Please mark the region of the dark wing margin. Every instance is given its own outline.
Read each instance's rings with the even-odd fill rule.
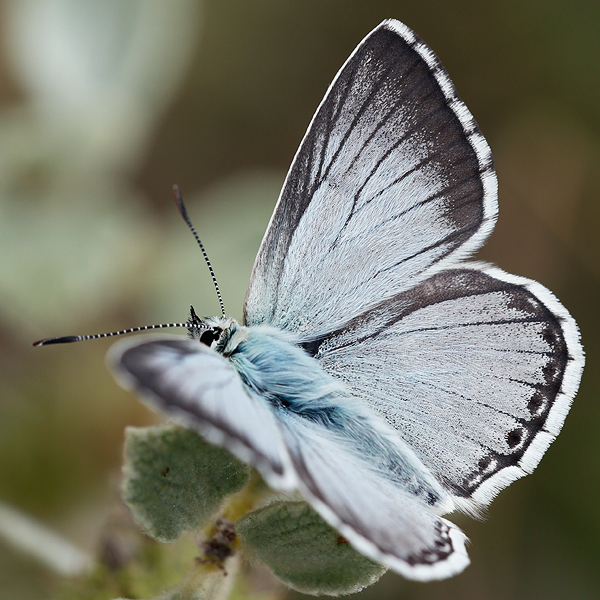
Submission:
[[[493,229],[497,213],[497,184],[490,149],[437,57],[410,29],[397,21],[386,20],[362,41],[338,73],[313,118],[293,162],[255,262],[244,306],[244,321],[249,325],[267,323],[302,334],[328,331],[384,299],[410,287],[440,269],[467,256],[480,247]]]
[[[562,427],[581,380],[584,358],[576,322],[550,291],[537,282],[509,274],[489,265],[474,263],[439,272],[416,287],[385,302],[325,338],[308,343],[306,349],[317,357],[326,371],[342,379],[353,394],[361,398],[399,432],[421,461],[453,496],[458,506],[472,512],[487,504],[511,482],[532,472]]]

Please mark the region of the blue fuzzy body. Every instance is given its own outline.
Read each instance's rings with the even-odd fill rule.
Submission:
[[[350,416],[339,403],[344,391],[341,383],[326,373],[315,360],[293,342],[289,336],[273,328],[257,327],[246,329],[247,335],[229,357],[243,381],[250,391],[269,401],[275,409],[307,418],[334,427]]]

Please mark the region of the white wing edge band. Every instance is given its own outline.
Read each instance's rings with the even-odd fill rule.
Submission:
[[[425,43],[419,40],[414,32],[399,20],[387,19],[380,26],[396,33],[412,47],[426,63],[434,75],[449,105],[461,124],[468,140],[477,156],[480,168],[480,174],[483,187],[483,207],[484,213],[481,227],[461,246],[452,252],[449,256],[430,268],[424,278],[442,270],[451,264],[466,258],[482,246],[491,233],[496,223],[498,212],[498,186],[497,179],[493,166],[492,152],[486,140],[478,130],[475,119],[463,101],[458,97],[454,85],[437,56]]]
[[[424,42],[417,42],[417,35],[408,27],[396,19],[389,19],[384,21],[364,37],[337,72],[313,115],[301,142],[298,147],[291,164],[294,165],[317,116],[347,65],[361,49],[370,36],[379,29],[384,28],[395,33],[419,54],[432,71],[450,107],[457,117],[477,157],[480,167],[480,174],[483,187],[483,206],[484,214],[481,226],[469,239],[447,257],[424,272],[418,280],[423,280],[450,265],[468,257],[484,244],[494,228],[498,213],[498,187],[497,178],[494,170],[491,149],[482,134],[478,132],[475,119],[466,106],[457,95],[454,86],[438,58]],[[259,249],[257,256],[261,254],[273,221],[283,197],[292,168],[289,168],[278,199]],[[253,267],[251,282],[254,275]]]
[[[474,493],[471,500],[487,506],[499,492],[516,480],[533,472],[550,445],[559,434],[579,386],[585,360],[579,332],[576,322],[567,310],[558,300],[552,292],[536,281],[523,277],[510,274],[497,267],[482,262],[462,263],[459,268],[466,268],[480,271],[501,281],[522,286],[533,294],[552,313],[560,320],[568,352],[568,359],[561,387],[550,410],[544,427],[535,437],[525,452],[518,465],[506,468],[486,480]],[[464,503],[464,499],[454,498],[458,506]]]

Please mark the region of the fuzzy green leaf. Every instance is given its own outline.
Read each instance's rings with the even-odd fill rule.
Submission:
[[[224,450],[207,443],[196,433],[172,424],[162,426],[139,428],[130,427],[126,429],[124,476],[121,495],[138,523],[147,534],[161,542],[174,542],[182,532],[199,529],[221,506],[225,497],[243,488],[249,481],[249,467]]]
[[[264,563],[278,579],[290,587],[303,593],[317,595],[321,594],[338,595],[353,593],[377,581],[386,570],[384,566],[373,562],[356,552],[340,534],[325,522],[317,513],[304,502],[277,502],[250,513],[238,521],[237,528],[247,553]]]

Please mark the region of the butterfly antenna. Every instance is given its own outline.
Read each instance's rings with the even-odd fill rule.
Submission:
[[[177,185],[173,185],[173,191],[174,197],[180,213],[186,223],[193,234],[201,250],[213,281],[223,317],[226,316],[225,308],[216,277],[209,259],[204,247],[189,217],[183,202],[181,194]]]
[[[56,337],[43,339],[33,343],[33,346],[41,346],[55,344],[71,343],[81,341],[117,336],[136,332],[156,329],[169,328],[185,327],[189,329],[194,324],[190,321],[183,323],[178,323],[160,324],[137,327],[127,329],[113,332],[99,334],[76,336],[72,336]]]

